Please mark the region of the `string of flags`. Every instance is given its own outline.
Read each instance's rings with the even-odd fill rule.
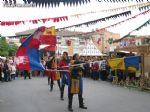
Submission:
[[[37,6],[48,7],[52,6],[50,7],[55,7],[60,5],[60,3],[64,3],[62,4],[69,6],[67,5],[73,6],[77,5],[86,4],[90,2],[90,0],[23,0],[21,1],[25,3],[23,4],[35,4]],[[16,2],[20,0],[2,0],[4,1],[4,4],[8,5],[6,4],[10,4],[11,6],[11,4],[15,6],[15,5],[18,3]]]
[[[78,17],[82,16],[90,14],[93,14],[101,12],[114,12],[122,10],[123,11],[133,9],[139,8],[140,12],[142,9],[140,8],[148,7],[146,6],[150,5],[150,2],[146,2],[148,3],[139,3],[141,4],[132,5],[121,7],[114,8],[103,10],[91,11],[83,13],[82,13],[71,15],[71,17],[73,17],[80,18]],[[147,8],[146,8],[144,9],[149,9]]]
[[[139,11],[150,9],[150,2],[148,2],[148,4],[139,8]]]
[[[39,19],[29,20],[15,21],[0,21],[0,25],[3,26],[5,26],[18,25],[22,23],[25,24],[27,22],[33,23],[34,24],[38,24],[38,22],[43,22],[44,23],[50,21],[57,22],[64,21],[68,21],[68,16],[61,16],[63,17],[48,18]],[[83,25],[87,25],[88,26],[92,24],[97,24],[95,23],[106,21],[110,19],[114,19],[125,16],[127,17],[127,16],[131,15],[131,11],[128,11],[124,12],[117,14],[102,18],[90,21],[76,25],[72,26],[69,27],[75,27],[73,26],[78,27],[79,27]],[[65,28],[70,28],[68,27],[67,27]]]
[[[96,23],[105,21],[106,23],[106,21],[111,19],[115,19],[122,16],[126,16],[126,17],[131,15],[131,11],[128,11],[124,12],[117,14],[106,17],[97,19],[95,20],[90,21],[78,24],[65,27],[59,29],[62,29],[74,27],[81,27],[83,25],[89,26],[90,25],[96,24]]]
[[[2,26],[6,26],[17,25],[22,24],[20,23],[25,24],[27,22],[33,23],[34,24],[38,24],[39,22],[43,22],[44,23],[50,21],[57,22],[64,21],[68,21],[68,16],[64,16],[60,17],[48,18],[36,19],[32,20],[28,20],[14,21],[0,21],[0,25]]]
[[[143,15],[149,14],[150,10],[150,9],[148,10],[147,10],[138,14],[126,19],[121,21],[108,26],[98,29],[95,30],[97,31],[93,31],[84,33],[80,33],[75,35],[70,35],[64,37],[69,37],[80,36],[92,34],[96,32],[101,32],[108,28],[114,27],[121,24],[122,23],[123,23],[136,18]],[[57,30],[61,30],[66,28],[68,27],[63,27],[65,28],[60,28]],[[71,27],[70,25],[69,28]],[[72,27],[74,27],[73,25]]]
[[[99,2],[108,2],[115,3],[119,3],[132,2],[138,2],[136,3],[144,2],[144,0],[96,0]],[[150,0],[146,0],[148,1]]]
[[[147,27],[145,26],[150,25],[150,19],[143,24],[134,30],[134,31],[137,30],[137,31],[143,28],[143,27]]]
[[[129,32],[128,34],[121,38],[117,40],[112,41],[114,42],[118,42],[127,37],[129,37],[132,32],[137,31],[138,31],[144,27],[148,26],[149,24],[150,26],[150,19],[135,29]]]
[[[37,6],[48,7],[52,6],[50,7],[55,7],[60,5],[60,3],[63,3],[63,5],[75,6],[75,5],[77,6],[82,4],[86,4],[92,1],[90,0],[21,0],[25,3],[23,4],[35,4]],[[133,2],[141,3],[145,1],[143,0],[94,0],[100,3],[103,2],[118,3]],[[3,0],[6,5],[8,4],[13,5],[15,6],[19,0]],[[148,1],[150,0],[146,0]]]

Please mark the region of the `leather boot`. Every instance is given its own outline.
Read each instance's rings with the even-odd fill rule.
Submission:
[[[63,96],[64,98],[64,85],[62,85],[61,90],[60,94],[61,92],[60,97],[61,98],[59,99],[64,100]]]
[[[79,108],[83,109],[87,109],[88,108],[84,105],[82,95],[77,96],[79,97]]]
[[[68,101],[69,99],[68,104],[69,102],[68,107],[68,111],[74,112],[73,111],[72,107],[72,103],[73,95],[71,94],[68,95]]]

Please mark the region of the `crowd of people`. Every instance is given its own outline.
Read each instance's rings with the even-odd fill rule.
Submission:
[[[5,59],[0,59],[0,81],[5,82],[6,82],[10,81],[15,80],[16,74],[16,68],[15,64],[13,60],[14,59],[10,57],[10,58],[3,60]]]
[[[14,58],[15,57],[8,57],[10,58],[2,59],[0,57],[0,81],[3,82],[9,82],[15,80],[15,78],[19,76],[24,77],[25,80],[27,76],[28,77],[29,77],[30,80],[31,78],[31,74],[29,70],[21,70],[21,71],[16,68],[16,64]]]

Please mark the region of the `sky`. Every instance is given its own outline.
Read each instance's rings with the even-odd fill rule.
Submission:
[[[18,32],[42,26],[50,27],[51,26],[56,26],[56,28],[59,28],[64,27],[89,21],[100,18],[105,17],[123,12],[122,10],[113,12],[100,12],[93,14],[84,15],[77,18],[75,17],[70,17],[70,15],[83,13],[85,12],[103,10],[113,8],[122,7],[130,5],[134,5],[138,3],[137,2],[123,3],[109,3],[105,2],[100,3],[93,0],[92,1],[91,3],[90,3],[73,7],[60,5],[59,7],[51,8],[43,8],[39,7],[29,8],[30,7],[18,8],[19,7],[13,8],[3,7],[3,2],[0,2],[0,21],[12,21],[36,19],[46,18],[50,18],[62,16],[68,16],[69,20],[56,23],[50,22],[46,22],[45,24],[41,23],[34,25],[31,23],[26,23],[25,25],[21,24],[16,26],[0,26],[0,34],[4,36],[14,36],[16,32]],[[127,22],[121,24],[117,26],[110,28],[107,29],[107,30],[115,33],[119,33],[121,37],[122,37],[127,34],[134,29],[141,25],[145,22],[150,19],[150,13],[148,13],[148,14],[140,16]],[[103,28],[110,25],[126,19],[135,15],[139,13],[141,13],[138,9],[133,9],[131,10],[132,14],[131,16],[125,17],[121,17],[117,19],[113,20],[108,20],[110,21],[98,23],[94,25],[90,25],[89,27],[83,26],[79,28],[70,28],[66,30],[85,31],[83,32],[95,30],[97,28]],[[131,34],[135,35],[149,35],[150,33],[149,28],[150,30],[150,26],[148,26],[143,28],[139,31],[136,31]],[[20,3],[22,3],[22,0],[20,0]],[[147,0],[145,0],[146,3]]]

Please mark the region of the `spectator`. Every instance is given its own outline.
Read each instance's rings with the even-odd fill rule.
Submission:
[[[101,74],[100,72],[101,76],[101,80],[103,80],[103,81],[107,79],[107,75],[106,66],[106,60],[101,60],[100,65]]]
[[[15,80],[16,74],[16,68],[13,62],[11,62],[10,65],[10,70],[11,80]]]

